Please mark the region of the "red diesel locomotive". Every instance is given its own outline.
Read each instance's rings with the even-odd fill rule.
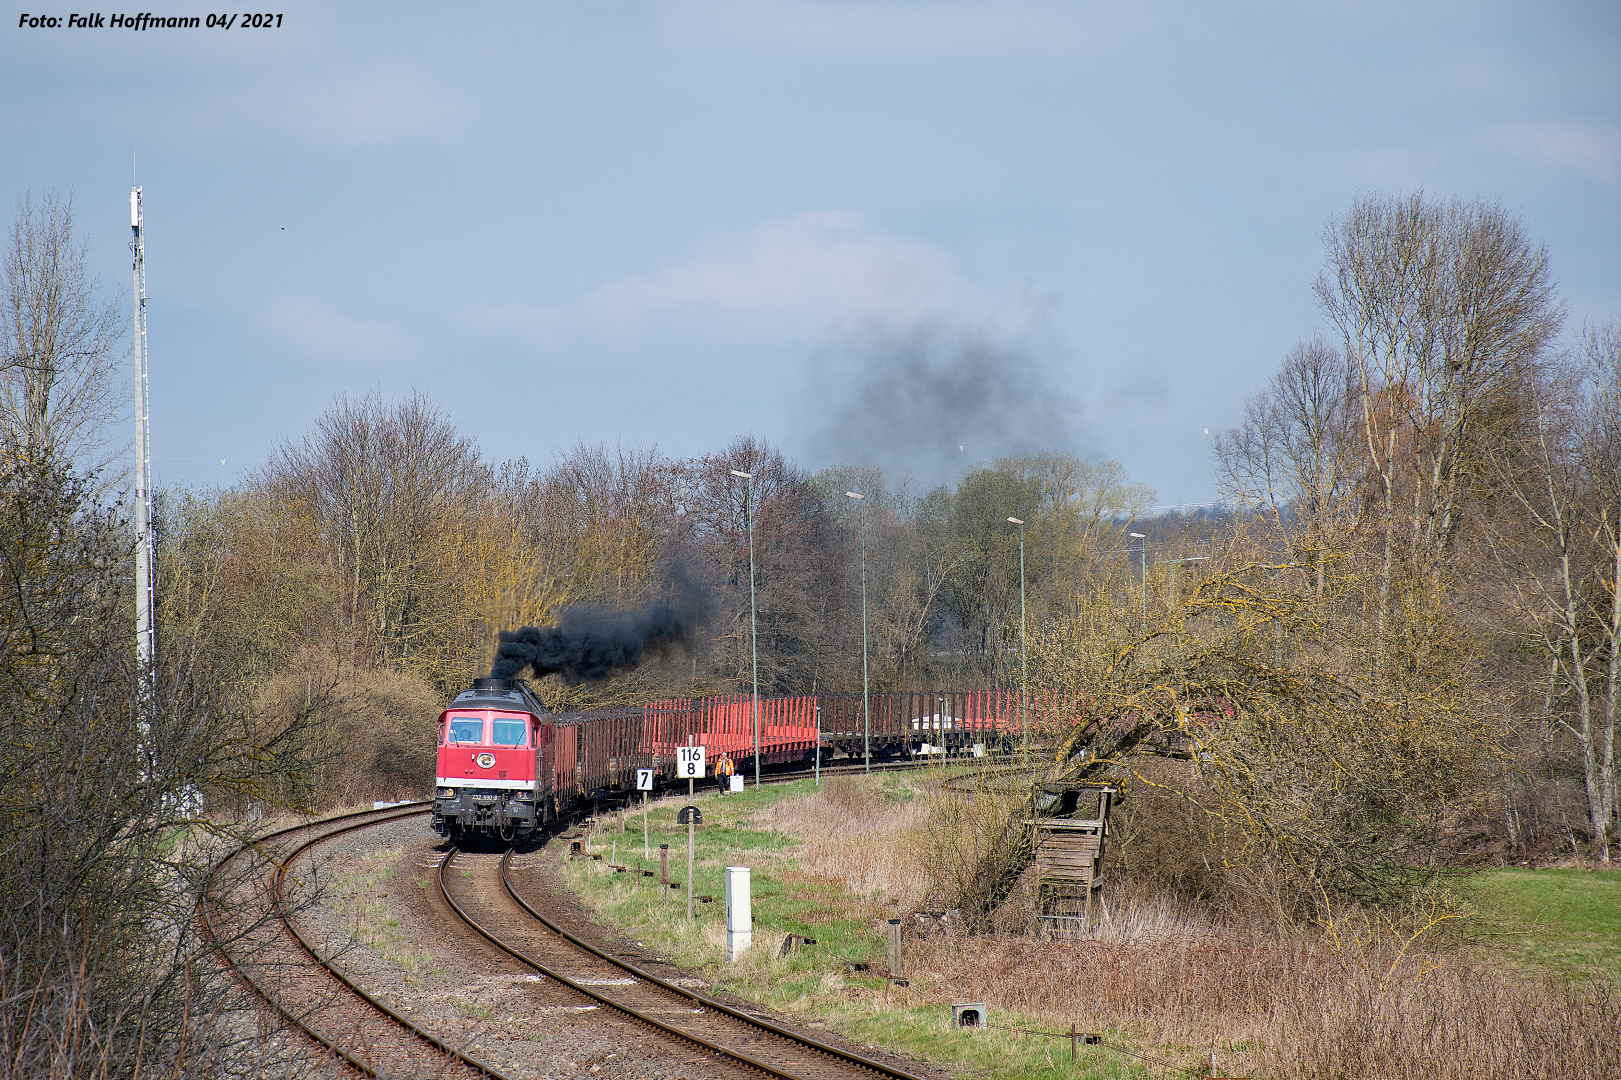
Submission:
[[[472,688],[457,696],[439,718],[436,786],[432,825],[442,836],[451,837],[474,833],[496,835],[509,840],[526,836],[556,812],[551,801],[556,729],[550,712],[522,680],[477,679]]]
[[[439,717],[437,762],[432,827],[445,837],[481,836],[520,840],[576,802],[619,795],[634,788],[636,766],[653,766],[661,758],[647,738],[642,710],[559,716],[552,713],[522,679],[482,678],[456,697]],[[663,757],[673,760],[673,748]]]

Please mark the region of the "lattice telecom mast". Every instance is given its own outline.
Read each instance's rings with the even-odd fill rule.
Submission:
[[[155,640],[154,565],[150,479],[146,301],[144,256],[142,188],[134,185],[130,193],[134,286],[134,365],[136,437],[135,488],[134,494],[137,541],[136,574],[136,641],[138,662],[143,672],[149,670],[153,660]]]

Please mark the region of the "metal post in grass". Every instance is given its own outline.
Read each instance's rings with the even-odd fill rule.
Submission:
[[[643,815],[644,823],[644,860],[648,858],[648,798],[653,784],[654,772],[653,768],[637,768],[636,773],[636,782],[637,790],[642,797],[644,811]]]
[[[735,962],[742,953],[752,946],[752,912],[750,868],[730,866],[725,868],[726,958],[728,962]]]
[[[816,692],[817,683],[815,678],[813,677],[810,699],[816,728],[815,748],[813,754],[813,773],[815,786],[820,787],[820,767],[821,731],[819,699]]]
[[[867,597],[865,544],[866,534],[866,516],[864,494],[846,491],[845,496],[860,500],[862,504],[861,519],[861,569],[862,605],[863,682],[864,742],[864,771],[870,775],[870,696],[868,668]]]
[[[751,657],[753,690],[754,770],[757,791],[761,781],[760,737],[761,733],[758,670],[756,587],[754,549],[752,525],[752,473],[730,468],[730,474],[746,479],[745,512],[745,523],[748,540],[750,575],[751,625]]]
[[[1025,573],[1025,521],[1011,516],[1005,520],[1019,526],[1020,601],[1021,605],[1020,639],[1021,645],[1021,731],[1024,752],[1028,754],[1030,743],[1029,728],[1027,641],[1026,596]]]
[[[694,919],[693,879],[694,864],[695,826],[702,821],[701,811],[698,807],[690,805],[681,809],[676,823],[688,825],[688,860],[686,890],[687,894],[687,917],[690,922]]]

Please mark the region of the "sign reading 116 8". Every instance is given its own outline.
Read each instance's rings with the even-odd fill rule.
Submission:
[[[705,774],[705,748],[701,746],[683,746],[678,748],[677,777],[682,778],[702,778]]]

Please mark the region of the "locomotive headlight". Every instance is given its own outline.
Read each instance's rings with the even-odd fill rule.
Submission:
[[[450,787],[441,787],[437,789],[436,795],[440,798],[451,798],[455,796],[455,789]]]

